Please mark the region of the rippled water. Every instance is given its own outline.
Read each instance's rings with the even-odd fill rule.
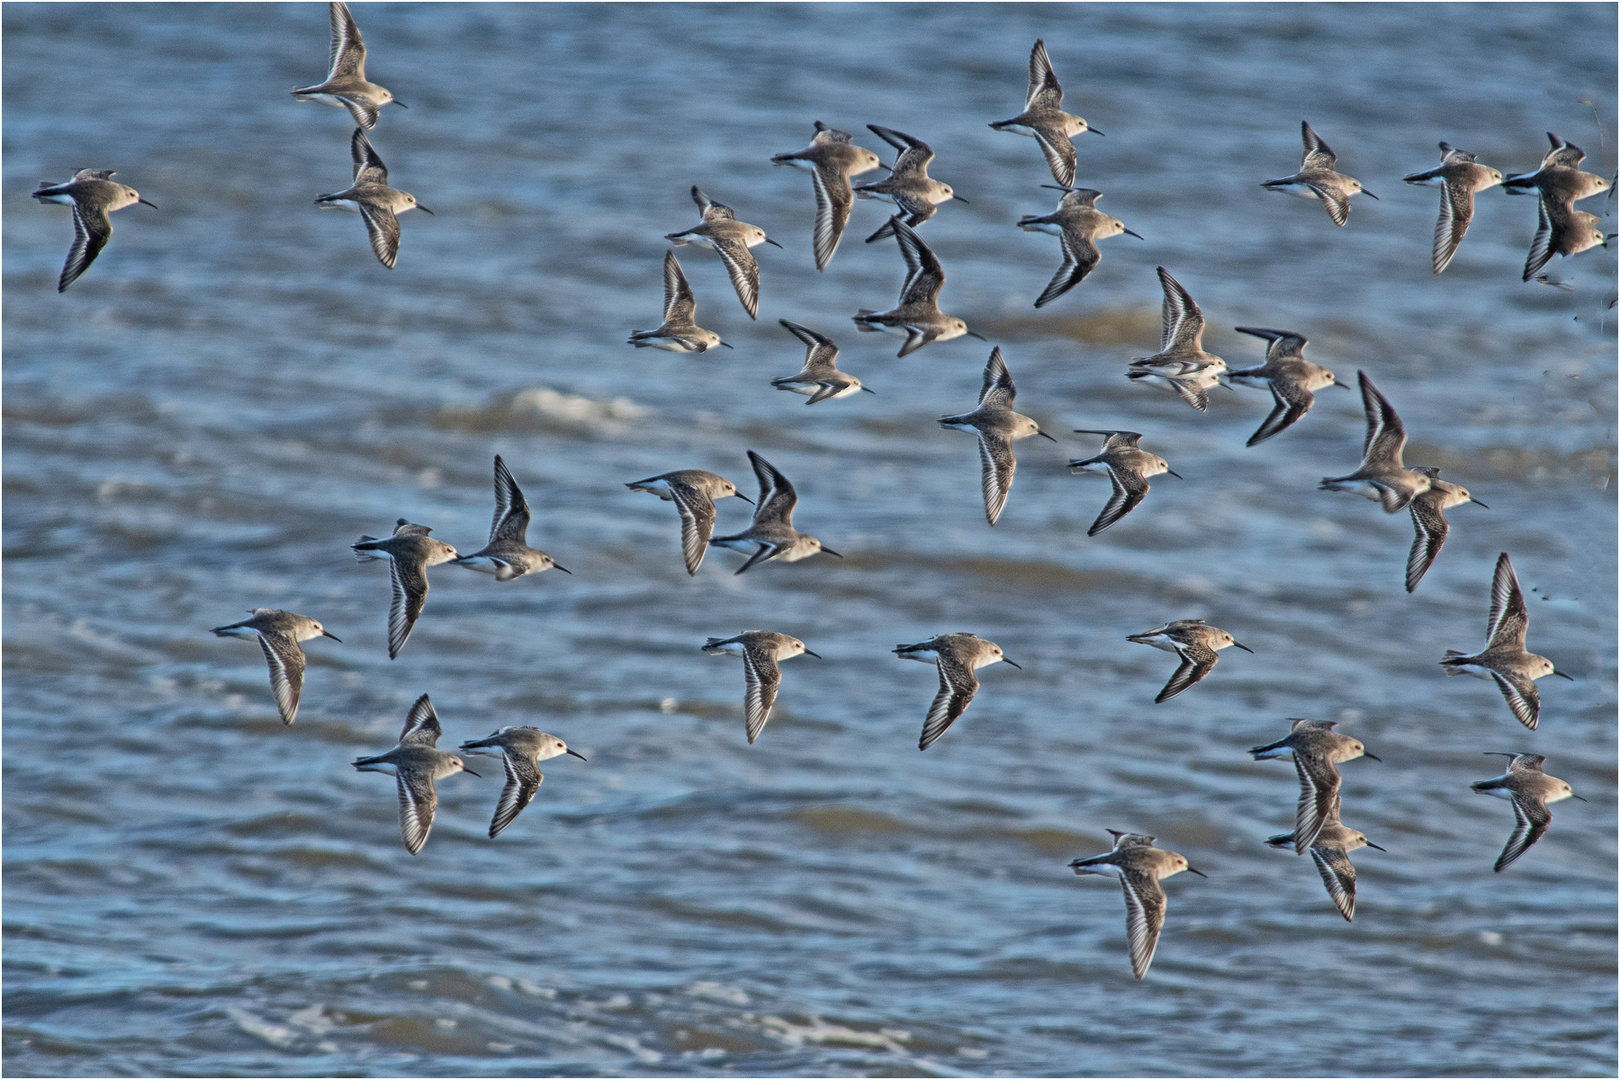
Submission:
[[[1613,173],[1616,14],[1612,6],[358,6],[373,77],[400,94],[373,136],[395,182],[439,213],[407,216],[397,271],[375,263],[358,220],[310,205],[348,180],[347,117],[286,96],[321,73],[327,24],[320,6],[12,5],[4,8],[6,1068],[10,1074],[1612,1075],[1615,1067],[1615,260],[1601,249],[1549,268],[1574,291],[1518,281],[1535,206],[1490,190],[1451,269],[1428,274],[1436,193],[1401,185],[1448,140],[1507,172],[1534,168],[1553,129]],[[1030,440],[1001,524],[984,526],[973,441],[933,421],[974,401],[987,347],[965,338],[896,361],[894,339],[855,335],[849,314],[892,304],[903,270],[893,243],[861,244],[883,213],[862,202],[828,272],[812,269],[809,178],[768,161],[806,143],[816,118],[857,133],[878,122],[930,140],[937,174],[963,194],[922,229],[949,273],[941,303],[1003,347],[1027,411],[1061,441]],[[1453,510],[1453,537],[1416,596],[1401,591],[1409,521],[1314,485],[1355,465],[1363,431],[1357,398],[1335,391],[1285,436],[1244,449],[1270,402],[1258,391],[1218,391],[1206,416],[1120,376],[1157,338],[1160,264],[1186,284],[1211,321],[1206,345],[1239,366],[1262,356],[1235,324],[1298,328],[1319,363],[1376,378],[1412,431],[1409,460],[1439,465],[1491,506]],[[494,843],[484,836],[498,780],[447,779],[432,840],[415,859],[399,843],[392,783],[347,763],[391,744],[411,699],[430,692],[452,744],[507,723],[540,725],[591,758],[553,762],[538,800]],[[536,512],[530,539],[574,571],[504,584],[444,567],[401,659],[385,659],[386,572],[353,563],[346,544],[404,515],[466,550],[486,533],[492,453],[509,461]],[[799,486],[799,525],[847,555],[733,575],[728,551],[684,575],[672,508],[621,485],[674,467],[712,468],[749,489],[745,449],[762,451]],[[1108,135],[1081,137],[1079,180],[1147,241],[1113,238],[1085,284],[1040,312],[1029,307],[1059,262],[1056,242],[1011,225],[1054,204],[1037,146],[985,126],[1019,109],[1030,42],[1045,37],[1072,107]],[[1361,851],[1357,921],[1339,919],[1312,867],[1260,842],[1290,824],[1296,783],[1286,763],[1248,760],[1297,714],[1337,719],[1384,760],[1345,766],[1345,818],[1389,852]],[[761,319],[747,321],[712,254],[683,250],[702,321],[738,349],[696,359],[626,348],[625,335],[658,322],[661,234],[695,224],[694,181],[785,245],[762,249]],[[1442,650],[1478,646],[1495,554],[1506,550],[1528,592],[1532,646],[1578,678],[1545,682],[1542,729],[1524,732],[1489,685],[1441,676]],[[1210,876],[1173,878],[1165,937],[1147,980],[1131,980],[1118,888],[1063,866],[1107,847],[1107,827],[1151,832]],[[109,250],[67,294],[53,292],[70,233],[67,211],[33,204],[28,183],[108,166],[160,207],[121,210]],[[925,755],[914,748],[935,675],[887,650],[954,629],[991,637],[1025,668],[991,667],[967,716]],[[1589,801],[1558,803],[1550,833],[1506,874],[1490,872],[1512,815],[1466,787],[1498,770],[1483,750],[1533,750]],[[314,643],[299,722],[278,723],[258,650],[206,633],[254,605],[308,612],[346,641]],[[1069,427],[1133,427],[1176,469],[1123,524],[1087,539],[1108,485],[1063,468],[1095,449]],[[788,631],[826,657],[787,663],[776,713],[756,746],[742,738],[740,664],[703,657],[702,639],[754,627]],[[1348,228],[1256,184],[1295,167],[1304,117],[1383,201],[1356,200]],[[1173,617],[1207,617],[1251,646],[1173,702],[1150,704],[1175,661],[1123,638]],[[815,406],[768,387],[803,357],[779,316],[830,332],[874,395]],[[725,502],[720,527],[743,527],[747,506]]]

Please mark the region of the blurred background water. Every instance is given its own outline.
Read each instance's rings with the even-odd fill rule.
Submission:
[[[11,5],[4,15],[6,1070],[13,1075],[1113,1075],[1613,1075],[1615,1064],[1615,262],[1602,248],[1548,267],[1569,289],[1519,281],[1535,203],[1488,190],[1452,267],[1428,273],[1437,194],[1399,181],[1437,163],[1442,138],[1507,172],[1533,170],[1555,130],[1613,174],[1616,11],[1612,5],[691,6],[358,4],[372,78],[400,95],[372,136],[394,182],[438,213],[406,216],[397,270],[376,264],[359,221],[311,205],[350,179],[347,115],[287,96],[325,72],[325,8],[307,5]],[[1026,411],[1060,441],[1029,440],[1001,523],[984,525],[973,441],[933,421],[973,405],[988,346],[962,338],[896,361],[894,338],[855,335],[851,313],[892,306],[904,271],[893,242],[864,245],[884,204],[861,202],[827,272],[812,268],[810,179],[768,159],[805,145],[818,118],[891,155],[863,125],[890,125],[933,143],[936,174],[963,195],[921,229],[949,274],[940,303],[1003,347]],[[1357,396],[1334,391],[1284,436],[1243,447],[1271,404],[1264,392],[1216,390],[1205,416],[1121,374],[1158,342],[1158,264],[1184,282],[1210,319],[1206,347],[1242,367],[1263,356],[1233,325],[1286,326],[1345,381],[1366,369],[1408,424],[1410,461],[1438,465],[1491,506],[1454,509],[1452,538],[1416,595],[1401,590],[1410,520],[1314,486],[1356,466],[1364,427]],[[429,692],[451,745],[511,723],[555,732],[591,759],[552,762],[538,800],[494,843],[485,838],[499,767],[443,782],[437,827],[419,858],[402,850],[392,784],[347,763],[391,746],[410,701]],[[346,544],[406,516],[467,551],[486,536],[492,454],[506,457],[535,511],[530,539],[574,571],[507,583],[445,566],[401,658],[386,660],[386,570],[355,565]],[[717,470],[751,492],[750,447],[798,485],[798,525],[847,555],[730,574],[742,558],[719,550],[688,579],[672,508],[621,485],[674,467]],[[1036,144],[986,127],[1020,110],[1033,39],[1044,36],[1072,110],[1108,134],[1079,137],[1079,176],[1128,227],[1082,286],[1038,313],[1030,306],[1060,261],[1057,242],[1012,226],[1056,201]],[[1342,922],[1311,865],[1261,843],[1293,821],[1293,771],[1246,755],[1300,715],[1335,719],[1384,760],[1345,766],[1344,818],[1389,852],[1361,851],[1358,919]],[[693,182],[785,245],[761,249],[761,318],[748,322],[712,254],[682,250],[701,321],[738,348],[693,358],[627,348],[627,333],[659,322],[662,234],[694,225]],[[1443,678],[1441,654],[1480,646],[1497,552],[1510,551],[1530,605],[1530,645],[1577,679],[1545,682],[1541,730],[1524,731],[1489,684]],[[1174,878],[1162,946],[1146,982],[1131,980],[1119,889],[1063,865],[1108,847],[1107,828],[1151,832],[1210,876]],[[996,640],[1025,668],[991,667],[967,716],[925,754],[914,747],[936,676],[889,654],[895,644],[960,629]],[[67,294],[53,290],[71,234],[68,211],[32,203],[32,183],[108,167],[160,207],[122,210],[111,246]],[[1537,752],[1589,802],[1560,802],[1548,835],[1505,874],[1491,873],[1512,815],[1466,786],[1501,770],[1486,750]],[[345,641],[312,643],[302,712],[282,728],[258,649],[207,634],[257,605],[312,614]],[[1071,427],[1131,427],[1179,472],[1107,534],[1084,536],[1109,487],[1063,467],[1096,447]],[[793,660],[762,739],[744,743],[741,666],[697,647],[751,627],[787,631],[827,658]],[[1383,201],[1356,200],[1348,227],[1257,184],[1297,167],[1304,118]],[[1174,617],[1206,617],[1247,644],[1186,695],[1152,705],[1175,660],[1123,639]],[[768,386],[803,358],[781,316],[830,333],[873,394],[815,406]],[[744,528],[748,507],[726,501],[720,528]]]

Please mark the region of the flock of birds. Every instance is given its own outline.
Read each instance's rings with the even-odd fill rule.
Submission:
[[[937,341],[979,335],[937,307],[945,272],[917,231],[955,192],[927,174],[934,150],[909,134],[872,124],[870,130],[899,152],[893,166],[818,120],[810,146],[771,160],[810,171],[815,201],[814,258],[819,271],[831,263],[857,198],[886,200],[897,210],[866,242],[895,238],[908,270],[895,308],[855,314],[856,330],[901,335],[901,358]],[[1275,406],[1246,444],[1251,447],[1289,429],[1312,408],[1315,391],[1346,384],[1302,354],[1308,339],[1291,330],[1236,327],[1267,342],[1264,364],[1236,370],[1202,348],[1204,317],[1188,291],[1162,266],[1157,271],[1164,297],[1160,351],[1132,361],[1127,378],[1169,388],[1200,413],[1221,378],[1270,389]],[[1581,150],[1551,134],[1552,147],[1536,171],[1508,177],[1443,142],[1441,166],[1403,179],[1441,189],[1431,268],[1439,275],[1452,260],[1472,218],[1474,194],[1493,186],[1539,197],[1539,225],[1523,275],[1527,281],[1555,254],[1569,256],[1606,242],[1595,218],[1572,205],[1611,187],[1602,177],[1580,171]],[[759,497],[749,501],[730,480],[703,470],[677,470],[626,485],[675,504],[685,568],[695,576],[711,545],[747,554],[737,574],[763,564],[839,554],[792,525],[798,494],[780,470],[750,449]],[[397,658],[424,608],[429,567],[451,563],[506,581],[560,567],[548,553],[528,546],[529,506],[505,461],[494,457],[495,512],[486,546],[469,556],[432,537],[430,528],[401,519],[387,538],[363,536],[352,547],[360,561],[388,559],[392,589],[387,652]],[[1100,191],[1075,186],[1075,136],[1096,129],[1061,109],[1062,93],[1044,44],[1035,42],[1024,112],[990,126],[1036,139],[1062,196],[1053,214],[1022,217],[1018,227],[1059,236],[1064,261],[1034,305],[1042,307],[1077,286],[1100,262],[1096,241],[1132,231],[1094,207]],[[399,256],[399,213],[422,208],[411,194],[388,187],[388,171],[366,136],[393,95],[365,78],[365,44],[345,3],[332,2],[330,70],[324,82],[293,90],[294,97],[348,109],[357,126],[350,141],[354,183],[316,203],[361,214],[377,259],[391,269]],[[1356,876],[1348,852],[1375,844],[1341,822],[1339,764],[1372,754],[1329,721],[1295,719],[1288,736],[1250,750],[1256,759],[1292,758],[1300,785],[1294,828],[1267,843],[1313,856],[1332,901],[1347,921],[1354,913]],[[1360,467],[1319,486],[1377,500],[1388,514],[1408,509],[1416,532],[1406,568],[1405,590],[1414,591],[1446,540],[1445,510],[1477,499],[1430,467],[1404,464],[1405,427],[1387,399],[1362,371],[1357,376],[1368,428]],[[694,355],[727,343],[695,322],[695,297],[672,248],[696,244],[716,251],[746,312],[757,319],[760,269],[751,248],[777,242],[693,185],[701,223],[666,236],[663,324],[631,335],[629,344]],[[1540,715],[1535,679],[1564,673],[1525,648],[1526,606],[1508,556],[1501,554],[1493,578],[1486,649],[1473,655],[1447,650],[1444,671],[1494,681],[1518,720],[1534,731]],[[414,856],[426,842],[437,805],[436,782],[468,769],[462,757],[436,747],[443,730],[427,694],[412,705],[395,748],[353,762],[355,769],[396,775],[403,841]],[[1113,873],[1124,887],[1130,960],[1138,980],[1149,970],[1167,906],[1161,880],[1191,868],[1183,856],[1154,846],[1155,837],[1112,830],[1113,850],[1070,863],[1076,874]],[[1043,433],[1035,421],[1014,411],[1016,388],[999,346],[990,354],[976,408],[938,422],[977,436],[985,519],[993,527],[1005,506],[1016,468],[1013,442]],[[999,645],[969,633],[950,633],[894,649],[898,657],[936,665],[940,687],[925,717],[918,748],[926,749],[962,715],[978,689],[977,669],[1008,659]],[[72,207],[75,238],[57,286],[63,291],[88,268],[112,235],[108,213],[145,200],[106,171],[85,169],[66,184],[43,184],[33,196]],[[304,640],[334,636],[312,617],[263,607],[214,634],[256,639],[269,665],[271,686],[284,724],[296,718],[305,670]],[[577,751],[534,727],[509,726],[459,747],[464,754],[500,753],[506,777],[488,832],[493,839],[531,802],[543,779],[538,762]],[[743,659],[745,732],[752,744],[767,723],[779,690],[782,660],[816,653],[787,633],[758,630],[706,641],[703,651]],[[1549,827],[1548,803],[1575,796],[1567,783],[1543,773],[1541,755],[1514,752],[1504,775],[1472,784],[1474,790],[1511,800],[1516,826],[1494,869],[1518,859]],[[1164,459],[1141,449],[1137,431],[1076,429],[1106,438],[1098,454],[1068,463],[1075,470],[1107,473],[1113,493],[1087,533],[1094,537],[1143,503],[1152,476],[1174,473]],[[1225,647],[1249,650],[1226,631],[1195,619],[1179,619],[1128,638],[1177,655],[1180,662],[1154,702],[1178,696],[1208,675]],[[1336,226],[1347,225],[1351,195],[1372,193],[1337,169],[1337,157],[1307,124],[1301,124],[1305,153],[1297,174],[1264,182],[1265,188],[1320,201]],[[858,379],[837,370],[838,345],[816,330],[782,318],[781,325],[807,346],[803,371],[771,382],[816,404],[865,391]],[[755,505],[749,528],[715,537],[716,500],[733,496]],[[851,177],[886,168],[884,181],[854,185]]]

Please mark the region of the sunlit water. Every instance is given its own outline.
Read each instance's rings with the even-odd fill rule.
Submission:
[[[1448,140],[1507,172],[1534,169],[1550,129],[1586,147],[1589,169],[1613,173],[1616,20],[1613,6],[357,6],[374,78],[400,95],[373,135],[394,182],[438,213],[406,215],[397,270],[377,265],[358,219],[311,205],[349,181],[347,116],[286,95],[322,74],[327,26],[322,6],[5,6],[6,1067],[10,1074],[1599,1075],[1615,1065],[1615,260],[1602,249],[1548,267],[1574,291],[1519,281],[1535,203],[1488,190],[1452,267],[1428,273],[1437,193],[1401,184]],[[810,179],[768,159],[806,145],[815,119],[860,134],[871,121],[927,138],[961,196],[921,229],[949,273],[940,302],[1004,349],[1026,411],[1060,441],[1028,440],[1005,516],[984,525],[973,440],[933,421],[972,406],[989,346],[962,338],[896,361],[894,338],[856,335],[850,314],[893,305],[904,270],[894,243],[862,244],[884,213],[863,201],[828,271],[812,268]],[[1314,486],[1355,466],[1364,428],[1356,395],[1329,389],[1300,425],[1252,450],[1242,445],[1271,405],[1263,391],[1218,389],[1205,416],[1121,374],[1158,334],[1157,264],[1178,275],[1210,318],[1206,346],[1238,367],[1263,356],[1233,325],[1295,328],[1346,382],[1366,369],[1407,421],[1410,461],[1438,465],[1490,505],[1452,510],[1453,537],[1415,596],[1401,590],[1410,519]],[[591,759],[550,761],[540,797],[496,842],[485,838],[500,766],[445,780],[434,834],[416,859],[399,844],[393,783],[347,764],[392,745],[409,702],[430,692],[452,745],[512,722],[555,732]],[[536,512],[529,538],[573,571],[504,583],[444,566],[404,654],[386,660],[386,569],[355,565],[346,545],[405,516],[468,551],[486,535],[493,453],[508,460]],[[622,485],[675,467],[714,469],[752,493],[748,448],[779,465],[803,496],[795,523],[847,555],[730,574],[742,557],[718,550],[688,579],[672,508]],[[1060,261],[1057,241],[1012,226],[1056,202],[1036,144],[986,126],[1019,111],[1033,39],[1046,38],[1071,107],[1108,135],[1079,137],[1080,177],[1129,228],[1081,287],[1038,313],[1030,306]],[[1389,852],[1361,851],[1357,921],[1338,918],[1310,862],[1263,846],[1293,820],[1293,770],[1245,754],[1302,715],[1336,719],[1384,760],[1345,765],[1344,818]],[[785,245],[761,248],[761,318],[748,322],[712,253],[682,249],[701,321],[738,347],[695,359],[627,348],[626,335],[659,322],[662,235],[697,223],[693,182]],[[1511,552],[1530,605],[1530,645],[1577,679],[1544,681],[1541,730],[1525,732],[1489,684],[1443,677],[1439,656],[1480,646],[1497,552]],[[1131,979],[1119,888],[1063,866],[1108,846],[1107,827],[1151,832],[1210,876],[1171,879],[1169,918],[1151,974]],[[112,245],[68,294],[55,294],[70,218],[26,193],[79,167],[112,168],[156,205],[119,211]],[[924,755],[914,747],[936,676],[888,650],[955,629],[991,637],[1025,668],[990,667],[967,715]],[[1559,802],[1549,834],[1505,874],[1492,873],[1512,812],[1466,786],[1500,770],[1487,750],[1536,751],[1589,802]],[[310,613],[345,640],[315,642],[297,725],[278,723],[259,650],[207,634],[255,605]],[[1109,485],[1063,467],[1097,445],[1072,427],[1132,428],[1175,469],[1121,525],[1088,540]],[[758,626],[794,634],[826,658],[787,662],[779,705],[757,745],[743,741],[741,664],[702,656],[702,640]],[[1296,168],[1305,118],[1381,201],[1356,198],[1348,227],[1257,185]],[[1174,617],[1206,617],[1248,645],[1171,703],[1150,703],[1176,661],[1124,638]],[[814,406],[767,385],[803,358],[781,316],[832,334],[873,394]],[[720,528],[744,528],[748,507],[728,500]]]

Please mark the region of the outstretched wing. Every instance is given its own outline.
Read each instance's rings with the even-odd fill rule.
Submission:
[[[1434,274],[1439,275],[1452,259],[1470,224],[1474,206],[1473,188],[1455,180],[1445,178],[1440,187],[1440,210],[1434,233],[1432,264]]]
[[[104,207],[85,208],[76,200],[72,205],[72,213],[75,235],[58,281],[58,291],[62,292],[85,272],[106,245],[113,231],[109,216]]]
[[[1322,203],[1335,225],[1342,227],[1346,225],[1350,208],[1348,196],[1338,190],[1307,181],[1306,184]]]
[[[666,249],[663,265],[664,297],[664,321],[665,325],[690,323],[695,320],[695,297],[672,249]]]
[[[760,497],[754,516],[755,523],[774,519],[790,526],[793,511],[797,501],[796,490],[783,474],[761,456],[750,450],[748,454],[760,486]]]
[[[407,715],[405,723],[398,741],[401,746],[410,745],[434,747],[442,734],[442,729],[438,718],[428,695],[423,693],[413,704]]]
[[[1302,159],[1302,171],[1318,169],[1332,171],[1336,164],[1336,154],[1324,143],[1307,122],[1302,121],[1302,137],[1304,145],[1304,153]]]
[[[1109,473],[1113,488],[1110,499],[1088,531],[1088,536],[1094,536],[1114,524],[1143,501],[1150,487],[1146,481],[1134,473],[1122,479],[1120,470],[1110,466]]]
[[[488,834],[491,840],[512,823],[519,814],[533,799],[543,781],[543,775],[530,758],[503,747],[503,757],[506,779],[490,824]]]
[[[1314,403],[1314,395],[1301,383],[1282,378],[1267,380],[1274,397],[1274,406],[1271,412],[1245,444],[1251,447],[1276,435],[1290,427],[1309,411]]]
[[[425,603],[425,597],[429,587],[423,563],[396,558],[390,558],[390,573],[392,589],[392,599],[389,616],[389,659],[395,659],[408,639]]]
[[[1407,563],[1405,585],[1407,592],[1412,593],[1429,569],[1445,541],[1449,530],[1449,525],[1442,509],[1440,494],[1432,491],[1414,497],[1409,504],[1415,532]]]
[[[328,82],[338,78],[353,78],[364,81],[364,67],[366,55],[366,47],[346,3],[336,0],[329,4],[329,17],[331,30]]]
[[[526,545],[526,531],[530,522],[530,511],[525,499],[503,459],[497,454],[494,460],[494,476],[495,510],[489,539],[491,544],[499,540],[512,541],[520,545]]]
[[[1200,309],[1182,285],[1161,266],[1157,271],[1164,293],[1161,333],[1161,352],[1176,348],[1200,350],[1204,321]]]
[[[1558,245],[1554,243],[1554,232],[1552,220],[1549,214],[1547,199],[1543,196],[1538,201],[1538,225],[1532,241],[1521,280],[1528,281],[1541,270],[1552,257]]]
[[[1029,85],[1026,102],[1026,111],[1041,109],[1058,109],[1061,105],[1063,92],[1054,72],[1043,40],[1039,38],[1033,47],[1029,63]]]
[[[1363,372],[1357,372],[1367,421],[1367,430],[1364,446],[1363,470],[1373,465],[1397,469],[1404,468],[1401,455],[1407,438],[1404,426],[1390,403]]]
[[[1296,749],[1293,755],[1300,784],[1300,793],[1296,811],[1296,823],[1293,835],[1296,854],[1304,854],[1310,847],[1326,822],[1338,812],[1341,778],[1335,765],[1324,758],[1308,754]]]
[[[978,441],[981,459],[981,485],[987,521],[991,526],[995,525],[1004,508],[1013,479],[1017,463],[1011,445],[1006,439],[979,430]]]
[[[1355,907],[1356,872],[1346,849],[1338,845],[1331,846],[1313,845],[1310,852],[1330,897],[1342,916],[1348,921],[1352,920]]]
[[[437,802],[436,790],[431,775],[411,769],[396,768],[402,838],[409,852],[415,856],[425,843],[433,823]]]
[[[766,655],[760,648],[749,646],[744,649],[743,655],[746,683],[745,706],[745,720],[747,737],[750,744],[755,741],[768,719],[776,698],[780,682],[780,669],[774,656]]]
[[[1155,703],[1161,703],[1180,694],[1207,675],[1218,660],[1218,653],[1204,645],[1195,643],[1182,646],[1178,651],[1181,661],[1180,665],[1155,699]]]
[[[1060,237],[1063,261],[1046,288],[1033,304],[1039,308],[1062,295],[1078,284],[1093,270],[1100,260],[1100,254],[1091,236],[1073,238],[1067,230]]]
[[[833,256],[849,219],[854,196],[847,178],[835,171],[832,176],[826,175],[827,171],[818,167],[812,174],[816,211],[813,238],[814,255],[818,270],[824,270]]]
[[[269,666],[270,681],[283,723],[289,725],[294,722],[298,708],[305,668],[306,657],[293,634],[277,631],[259,631],[258,640]]]
[[[666,480],[668,493],[681,519],[683,556],[689,575],[694,575],[702,563],[717,515],[713,500],[702,492],[686,484]]]
[[[978,687],[978,681],[971,667],[941,653],[937,660],[940,677],[940,688],[929,709],[919,742],[919,749],[924,750],[941,736],[962,713],[971,701]]]
[[[1494,871],[1499,872],[1515,861],[1546,832],[1551,820],[1551,814],[1543,803],[1533,799],[1523,798],[1516,791],[1511,800],[1515,816],[1515,827],[1494,866]]]
[[[745,244],[735,240],[714,238],[713,246],[725,266],[739,299],[751,318],[756,318],[759,300],[759,271],[757,261]]]
[[[1536,730],[1539,718],[1539,693],[1533,680],[1513,673],[1505,673],[1492,669],[1490,673],[1516,718],[1530,730]]]
[[[896,216],[892,219],[894,232],[908,267],[908,275],[901,292],[900,307],[914,304],[932,305],[936,303],[945,278],[942,267],[935,255],[913,230]]]
[[[984,370],[978,408],[982,410],[986,408],[997,409],[1011,407],[1016,396],[1016,389],[999,347],[994,347]]]
[[[1505,552],[1500,554],[1493,575],[1491,602],[1487,633],[1487,644],[1489,648],[1501,646],[1523,649],[1527,624],[1527,612],[1522,592],[1508,556]]]
[[[392,210],[367,202],[359,202],[359,209],[367,230],[374,254],[385,267],[392,269],[396,264],[400,237],[398,218]]]
[[[1166,905],[1166,897],[1161,884],[1153,876],[1122,867],[1119,875],[1123,888],[1127,910],[1127,937],[1133,972],[1138,981],[1144,977],[1151,964],[1162,929]]]
[[[357,127],[351,138],[351,154],[355,184],[366,183],[386,186],[388,181],[387,169],[370,142],[363,127]]]

